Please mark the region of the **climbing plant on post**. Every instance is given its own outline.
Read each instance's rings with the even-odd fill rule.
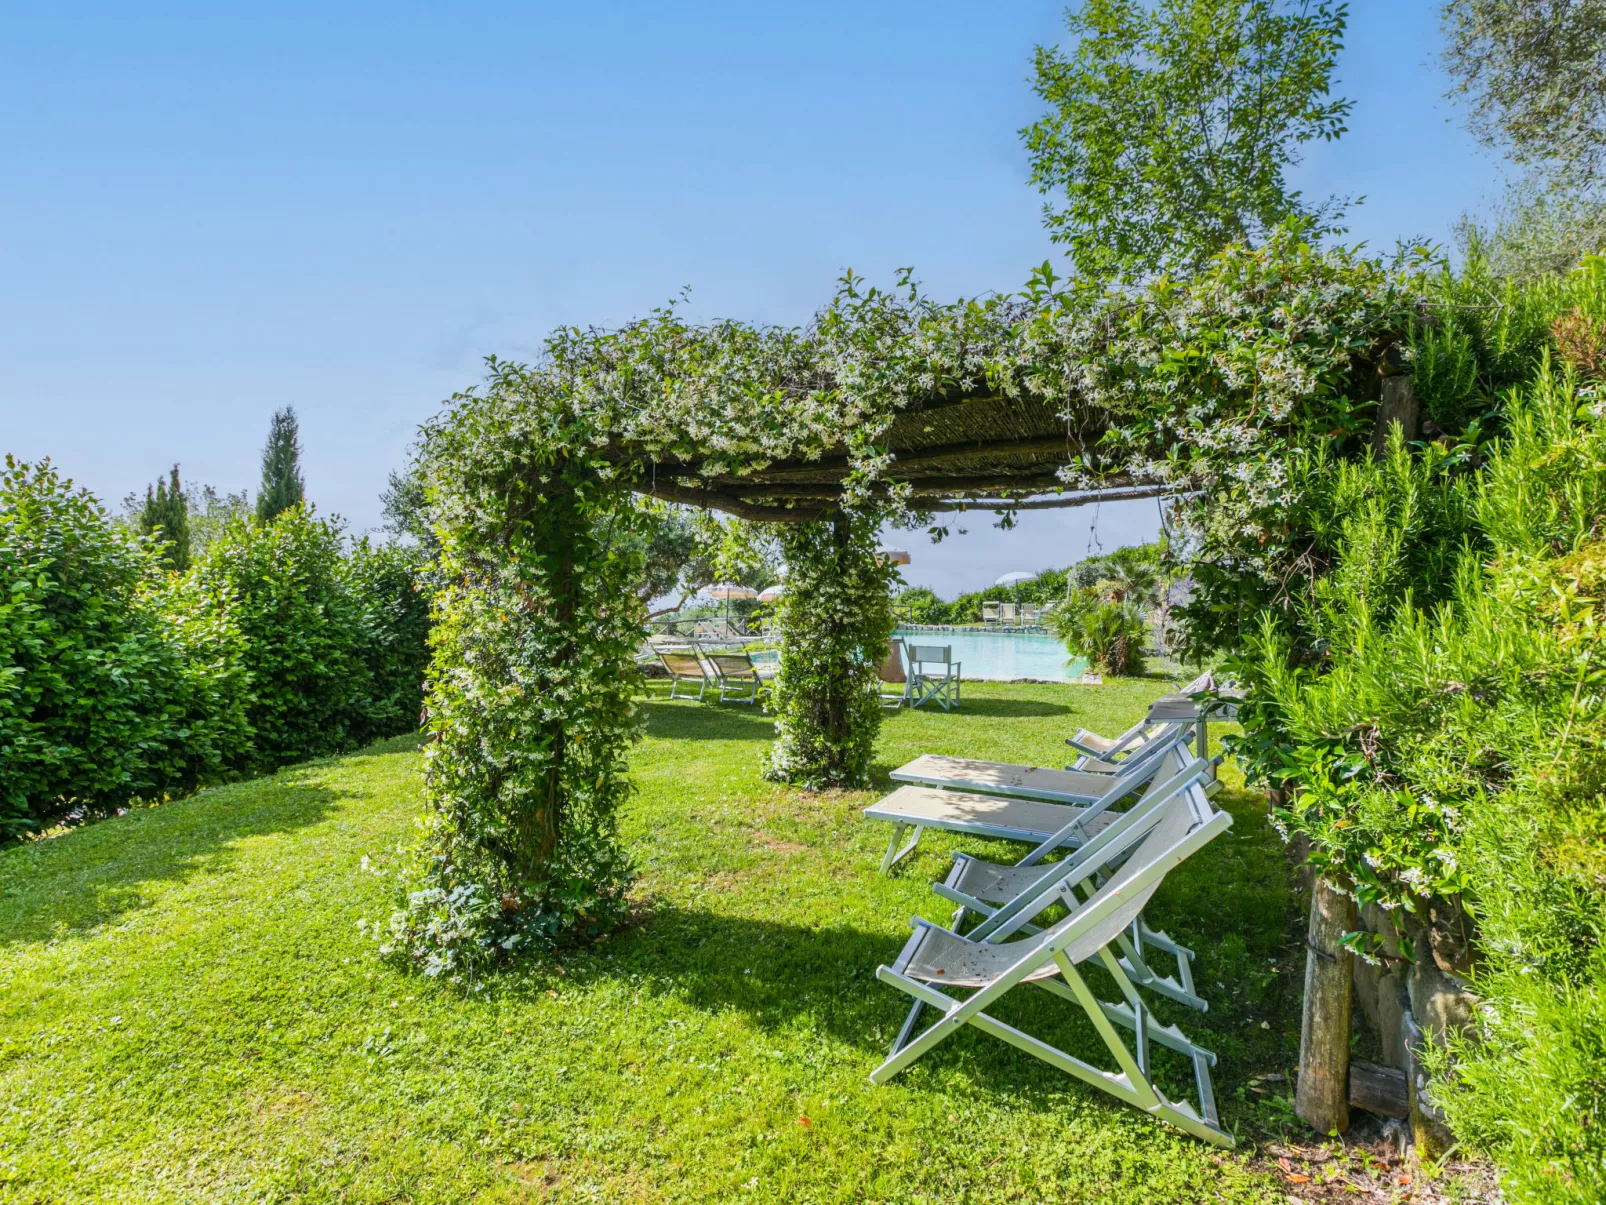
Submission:
[[[890,588],[894,567],[879,563],[874,550],[880,519],[875,513],[837,509],[825,520],[786,526],[780,539],[790,573],[778,614],[782,645],[772,704],[776,720],[776,738],[765,767],[770,777],[815,786],[854,786],[866,783],[883,711],[873,685],[893,628]]]
[[[624,754],[638,731],[635,697],[641,687],[630,656],[641,638],[645,607],[633,589],[641,570],[643,514],[611,467],[599,463],[579,424],[553,424],[563,407],[522,407],[526,370],[497,365],[486,397],[469,399],[429,439],[430,486],[441,542],[427,726],[426,783],[432,806],[425,844],[427,883],[393,916],[386,941],[434,974],[469,975],[503,954],[583,940],[618,926],[631,870],[616,837],[615,809],[629,791]]]

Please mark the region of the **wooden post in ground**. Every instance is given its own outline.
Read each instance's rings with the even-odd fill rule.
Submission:
[[[1349,1127],[1349,1060],[1352,999],[1352,954],[1337,943],[1343,934],[1356,928],[1355,906],[1350,896],[1319,876],[1313,878],[1308,937],[1300,1060],[1295,1102],[1296,1113],[1320,1133],[1345,1132]]]
[[[1381,459],[1386,452],[1390,426],[1397,424],[1403,429],[1404,438],[1408,443],[1419,438],[1421,426],[1420,404],[1414,393],[1413,377],[1407,373],[1384,377],[1381,383],[1381,396],[1371,444],[1371,452],[1374,459]]]

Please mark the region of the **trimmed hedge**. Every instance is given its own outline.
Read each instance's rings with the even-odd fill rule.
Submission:
[[[71,816],[93,816],[235,776],[332,753],[417,727],[427,651],[428,601],[417,580],[418,555],[361,541],[348,553],[340,526],[297,507],[265,525],[237,519],[187,574],[167,571],[158,544],[110,521],[91,495],[75,488],[47,462],[31,465],[7,458],[0,480],[0,838],[38,831]]]

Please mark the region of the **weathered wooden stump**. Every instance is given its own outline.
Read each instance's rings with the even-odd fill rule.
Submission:
[[[1355,904],[1348,894],[1319,876],[1312,883],[1299,1074],[1295,1099],[1295,1113],[1324,1135],[1349,1129],[1349,1059],[1352,999],[1352,953],[1338,944],[1343,934],[1356,928]]]

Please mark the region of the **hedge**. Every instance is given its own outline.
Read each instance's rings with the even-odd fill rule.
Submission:
[[[348,550],[340,525],[297,506],[267,525],[237,519],[186,574],[167,570],[158,544],[109,519],[90,494],[76,489],[47,462],[34,465],[7,458],[0,480],[0,838],[40,831],[67,818],[94,816],[236,776],[342,750],[417,727],[429,611],[414,553],[360,542]]]

